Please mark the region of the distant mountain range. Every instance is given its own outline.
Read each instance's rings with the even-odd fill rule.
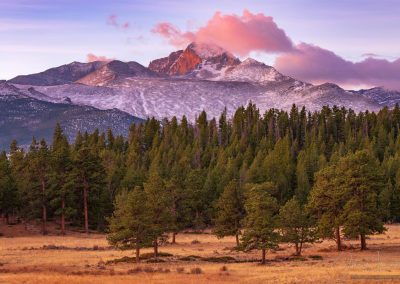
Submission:
[[[0,124],[2,128],[12,120],[15,126],[13,130],[8,127],[0,129],[4,141],[13,137],[20,137],[24,141],[28,135],[47,133],[40,130],[41,126],[48,125],[60,121],[72,136],[78,129],[89,130],[98,127],[103,129],[108,126],[120,133],[125,132],[130,122],[141,122],[138,118],[155,117],[160,119],[185,116],[192,121],[202,110],[206,110],[210,117],[218,117],[226,106],[229,115],[238,107],[253,102],[263,111],[269,108],[288,109],[294,104],[305,107],[309,110],[316,110],[325,105],[345,106],[356,111],[370,110],[375,112],[384,106],[393,107],[400,99],[400,92],[388,90],[378,87],[366,90],[354,91],[345,90],[332,83],[313,85],[281,74],[274,68],[252,59],[241,61],[230,53],[216,46],[196,43],[192,43],[186,49],[173,52],[169,56],[151,61],[148,67],[143,66],[136,62],[124,62],[118,61],[82,63],[75,62],[35,74],[18,76],[6,82],[0,83],[0,108],[8,111],[0,113]],[[18,128],[27,135],[18,136]]]
[[[105,132],[109,126],[117,134],[127,135],[131,123],[141,123],[143,120],[116,109],[106,110],[101,110],[87,106],[73,105],[68,100],[58,103],[42,100],[37,99],[30,96],[31,93],[22,91],[15,87],[4,82],[0,82],[0,150],[7,150],[12,139],[16,139],[19,145],[25,148],[29,146],[34,136],[38,139],[45,138],[47,142],[51,142],[53,131],[57,122],[61,123],[65,133],[72,142],[78,131],[86,132],[84,131],[92,132],[97,128],[101,132]],[[38,97],[39,95],[35,90],[34,95]],[[46,95],[42,95],[42,99]]]

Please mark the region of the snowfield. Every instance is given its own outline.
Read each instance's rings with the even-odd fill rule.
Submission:
[[[138,117],[170,118],[174,116],[179,118],[185,115],[190,121],[194,121],[196,116],[205,109],[210,118],[219,116],[226,106],[229,115],[239,107],[254,102],[262,112],[270,108],[288,109],[294,104],[305,107],[312,111],[320,108],[324,105],[335,105],[349,107],[356,111],[373,110],[379,110],[379,104],[367,97],[354,93],[330,87],[326,88],[320,88],[293,80],[284,80],[280,82],[274,82],[259,84],[248,82],[199,80],[194,79],[138,78],[128,78],[105,86],[89,86],[81,84],[70,84],[54,86],[36,86],[16,85],[25,95],[43,100],[55,102],[65,102],[66,98],[73,104],[90,106],[101,109],[118,109]],[[32,87],[37,93],[44,94],[39,97],[32,92]]]

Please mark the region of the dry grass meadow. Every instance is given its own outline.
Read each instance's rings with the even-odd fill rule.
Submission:
[[[331,283],[394,283],[400,280],[400,225],[389,225],[386,234],[373,236],[368,240],[369,250],[364,252],[358,251],[358,242],[346,241],[347,250],[337,253],[334,244],[331,240],[305,247],[303,258],[292,258],[293,247],[284,244],[277,252],[268,253],[268,264],[263,266],[256,262],[260,257],[259,252],[244,253],[231,250],[234,245],[234,238],[218,239],[207,232],[200,234],[180,233],[177,237],[177,245],[165,244],[160,248],[160,252],[173,255],[161,258],[164,262],[156,263],[144,262],[139,265],[128,262],[113,263],[114,260],[133,256],[133,252],[116,250],[108,246],[105,235],[99,234],[86,235],[72,231],[65,236],[58,236],[54,227],[53,234],[42,236],[36,231],[28,230],[19,225],[7,226],[1,223],[0,231],[4,235],[0,237],[0,283],[170,283]],[[151,252],[150,248],[141,253]]]

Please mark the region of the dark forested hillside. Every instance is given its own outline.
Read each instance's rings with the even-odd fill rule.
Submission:
[[[50,141],[55,124],[60,122],[69,140],[74,139],[78,130],[92,132],[97,128],[102,131],[106,131],[108,127],[112,128],[116,133],[121,134],[126,133],[132,123],[141,123],[143,120],[116,109],[108,110],[102,110],[87,106],[76,105],[68,103],[55,103],[43,101],[24,96],[0,95],[0,150],[6,150],[10,144],[10,140],[16,139],[20,145],[26,148],[30,143],[33,136],[45,138]]]
[[[400,221],[400,109],[397,105],[393,110],[385,108],[378,113],[365,112],[357,113],[344,108],[326,107],[312,113],[294,106],[289,112],[272,109],[260,114],[255,104],[237,110],[232,118],[228,119],[225,111],[218,119],[208,119],[206,112],[201,113],[193,125],[184,118],[159,121],[151,118],[141,125],[132,125],[126,139],[111,132],[78,133],[76,140],[70,145],[58,125],[51,141],[34,140],[28,152],[18,148],[16,141],[12,142],[8,159],[4,154],[1,158],[0,202],[2,214],[8,216],[17,214],[21,219],[39,218],[59,220],[62,225],[66,223],[89,229],[104,229],[111,222],[111,243],[122,244],[119,232],[123,223],[132,230],[132,218],[124,219],[126,212],[135,212],[140,205],[142,219],[135,220],[153,240],[161,240],[166,232],[178,232],[185,228],[201,229],[212,225],[218,236],[243,234],[242,244],[248,248],[269,249],[276,243],[275,228],[281,228],[287,241],[300,242],[293,235],[293,222],[307,228],[309,240],[314,239],[312,227],[318,228],[318,236],[336,237],[340,250],[340,230],[348,237],[360,236],[365,245],[365,236],[384,230],[383,222]],[[297,220],[290,220],[291,212],[304,212]],[[260,242],[260,234],[267,234],[265,238],[269,241]],[[130,232],[138,238],[141,232]],[[107,219],[115,209],[114,218]]]

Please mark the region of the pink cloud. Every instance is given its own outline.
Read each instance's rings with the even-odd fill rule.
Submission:
[[[193,32],[183,32],[171,24],[166,22],[158,24],[152,31],[167,39],[169,43],[175,46],[180,47],[193,41],[215,44],[233,53],[241,55],[248,55],[251,51],[278,52],[285,52],[293,50],[293,43],[283,30],[279,28],[272,18],[261,13],[255,14],[245,10],[241,16],[233,14],[231,15],[225,15],[220,12],[216,12],[206,25]]]
[[[107,24],[113,26],[117,28],[119,27],[119,25],[117,21],[117,16],[115,15],[110,15],[107,20]]]
[[[128,22],[124,22],[126,23],[123,23],[121,27],[123,27],[121,28],[125,30],[129,29],[130,25],[130,23]]]
[[[120,28],[124,30],[128,30],[130,28],[130,24],[129,22],[125,22],[121,24],[120,24],[118,20],[118,16],[114,14],[111,14],[107,19],[107,24],[114,27],[118,29]]]
[[[311,44],[302,43],[296,46],[296,50],[279,56],[276,60],[274,65],[280,72],[308,82],[315,83],[331,82],[347,86],[383,86],[392,89],[400,89],[400,59],[391,61],[369,57],[359,62],[355,63],[344,59],[333,52]]]
[[[193,33],[189,32],[183,32],[178,28],[167,22],[161,22],[156,25],[152,30],[153,33],[158,34],[168,40],[169,44],[179,48],[183,47],[193,41],[195,41],[195,36]]]
[[[87,53],[86,60],[87,62],[102,61],[110,61],[113,60],[104,56],[98,56],[94,54],[90,53],[88,55]]]
[[[227,15],[217,12],[205,25],[194,31],[183,31],[167,22],[158,23],[151,31],[165,38],[171,45],[181,48],[194,41],[215,44],[235,54],[244,56],[253,51],[257,51],[269,53],[279,53],[274,66],[283,73],[308,82],[315,83],[333,82],[345,86],[382,86],[393,89],[400,89],[400,59],[393,61],[382,59],[376,54],[370,53],[364,54],[365,59],[355,63],[344,59],[333,52],[314,45],[303,43],[295,45],[282,29],[275,23],[273,18],[260,13],[255,14],[245,10],[242,15]]]

